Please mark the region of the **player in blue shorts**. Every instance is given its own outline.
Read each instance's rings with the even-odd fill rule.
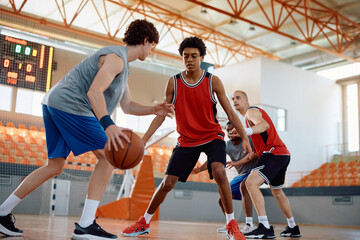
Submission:
[[[245,181],[258,160],[257,156],[255,152],[248,153],[248,150],[244,153],[242,149],[242,141],[241,137],[233,135],[234,129],[232,124],[228,122],[225,127],[228,135],[229,141],[226,142],[226,153],[230,156],[231,161],[227,162],[227,166],[230,170],[230,168],[235,167],[238,173],[233,179],[230,183],[233,199],[242,200],[242,204],[245,215],[245,224],[241,231],[244,234],[253,230],[252,204],[250,196],[247,190],[245,185]],[[207,163],[205,162],[202,166],[194,169],[192,173],[196,174],[207,169]],[[221,233],[226,233],[226,226],[223,227],[217,229],[217,231]],[[219,206],[225,215],[223,204],[219,197]],[[249,137],[250,144],[253,149],[252,143]]]
[[[116,126],[110,117],[118,103],[126,114],[145,115],[172,116],[174,112],[172,104],[162,103],[155,106],[144,106],[133,101],[128,86],[129,62],[139,59],[143,62],[150,53],[153,47],[159,40],[159,33],[152,23],[145,20],[134,20],[126,30],[124,40],[125,46],[111,46],[102,48],[86,58],[74,68],[57,84],[48,91],[43,100],[43,116],[48,154],[48,164],[33,171],[5,201],[0,207],[0,232],[8,236],[21,236],[23,232],[15,227],[11,212],[19,202],[43,183],[49,179],[56,176],[62,172],[67,157],[71,150],[76,156],[91,150],[97,156],[98,162],[90,179],[88,190],[80,222],[75,224],[75,229],[71,239],[117,239],[116,235],[111,234],[102,229],[95,221],[95,214],[109,179],[112,174],[113,168],[106,159],[103,148],[107,142],[117,150],[116,142],[123,148],[123,141],[130,142],[124,132],[125,128]]]

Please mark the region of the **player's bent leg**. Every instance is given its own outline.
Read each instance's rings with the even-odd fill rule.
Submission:
[[[174,187],[179,178],[179,177],[171,175],[165,175],[164,179],[156,190],[152,198],[148,208],[146,212],[153,215],[160,205],[164,200],[168,192],[170,192]],[[149,222],[148,224],[143,216],[138,219],[139,220],[132,225],[123,230],[122,235],[129,237],[134,237],[140,235],[145,235],[150,233]]]
[[[213,162],[211,165],[212,170],[212,174],[218,186],[219,190],[220,197],[225,211],[225,213],[231,213],[233,212],[232,199],[232,195],[228,179],[227,178],[225,170],[222,163],[218,162]]]
[[[100,201],[103,194],[114,169],[114,168],[106,159],[105,152],[102,150],[97,150],[93,151],[93,152],[96,157],[97,157],[98,161],[91,176],[88,186],[87,198],[91,199]]]
[[[58,175],[62,172],[65,162],[65,158],[51,158],[53,159],[49,159],[47,165],[41,167],[35,170],[25,178],[25,179],[20,185],[14,192],[15,195],[21,199],[23,199],[29,194],[42,184],[49,179]]]
[[[286,218],[290,218],[294,216],[293,215],[290,203],[287,197],[281,188],[279,189],[275,189],[271,188],[271,191],[278,204],[280,208],[284,214]]]
[[[22,199],[32,192],[37,188],[43,183],[49,179],[61,173],[65,162],[65,158],[52,158],[54,159],[49,159],[47,165],[44,166],[37,169],[30,174],[25,179],[20,185],[14,192],[14,193],[18,198]],[[0,216],[0,233],[1,233],[7,236],[22,236],[23,231],[15,227],[15,217],[11,213],[5,216]]]

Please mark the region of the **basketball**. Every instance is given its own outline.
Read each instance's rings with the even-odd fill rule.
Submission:
[[[139,136],[131,131],[123,131],[128,137],[130,139],[130,143],[127,143],[123,138],[122,141],[124,148],[121,148],[119,144],[117,144],[118,152],[112,146],[109,151],[107,143],[105,147],[105,152],[107,159],[110,163],[110,164],[119,169],[130,169],[138,165],[142,159],[144,154],[144,147]]]

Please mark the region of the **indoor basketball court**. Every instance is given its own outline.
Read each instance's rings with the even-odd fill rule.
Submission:
[[[109,219],[98,219],[99,223],[107,230],[111,229],[113,233],[118,235],[118,239],[163,239],[186,240],[190,239],[209,240],[215,240],[226,239],[225,233],[217,233],[215,230],[225,222],[202,222],[180,221],[167,221],[163,220],[151,222],[151,230],[150,235],[134,237],[126,237],[121,235],[121,230],[134,222],[132,221]],[[23,238],[8,238],[4,237],[0,239],[36,239],[40,240],[57,239],[70,239],[74,228],[74,222],[79,220],[75,217],[64,217],[58,216],[54,217],[34,215],[26,215],[18,214],[17,224],[22,225],[25,232]],[[297,239],[312,240],[354,240],[360,238],[360,234],[359,229],[333,226],[305,225],[301,225],[302,233],[302,237]],[[280,232],[282,231],[285,225],[275,224],[275,231],[278,239],[295,239],[293,238],[279,237]]]
[[[124,131],[130,140],[121,151],[107,150],[103,156],[90,151],[77,155],[72,152],[65,158],[63,171],[50,178],[17,203],[11,212],[15,226],[23,231],[23,236],[9,237],[2,234],[3,228],[1,206],[17,189],[31,173],[49,165],[46,133],[43,118],[42,102],[47,93],[77,65],[103,48],[111,46],[126,46],[124,36],[130,23],[142,19],[151,22],[158,31],[159,43],[151,42],[144,61],[135,60],[127,64],[127,83],[133,101],[144,106],[153,106],[163,103],[168,81],[187,68],[183,57],[179,55],[179,45],[184,39],[194,36],[201,38],[206,46],[206,54],[200,66],[202,72],[216,75],[220,79],[232,108],[245,127],[245,119],[235,107],[233,93],[238,90],[245,91],[252,105],[263,109],[269,116],[276,130],[291,154],[291,159],[286,172],[283,190],[290,202],[294,218],[301,231],[302,240],[360,240],[360,69],[360,0],[294,0],[290,1],[272,0],[107,0],[88,1],[30,0],[2,0],[0,6],[0,239],[49,240],[71,239],[85,207],[88,194],[88,184],[101,156],[111,164],[109,172],[110,177],[95,213],[97,223],[106,231],[123,239],[179,240],[196,239],[210,240],[227,239],[226,234],[217,232],[227,221],[219,205],[219,190],[215,180],[211,180],[207,171],[190,174],[186,183],[177,182],[151,218],[150,234],[126,238],[121,232],[145,214],[155,191],[161,184],[180,135],[176,120],[167,117],[143,147],[142,139],[155,117],[140,113],[127,114],[118,103],[104,121],[98,118],[102,130],[113,124],[133,131]],[[265,201],[266,212],[270,225],[274,226],[276,239],[297,239],[279,236],[287,225],[287,220],[267,184],[262,184],[260,189]],[[211,101],[218,103],[212,113],[215,121],[225,134],[224,141],[230,141],[225,129],[229,119],[212,88],[210,76],[209,84]],[[246,215],[240,200],[231,200],[240,231],[245,225]],[[226,168],[227,179],[231,182],[238,174],[235,168]],[[202,152],[195,168],[207,161],[207,156]],[[252,211],[254,225],[258,226],[259,220],[253,205]],[[96,115],[91,105],[91,117]],[[100,59],[95,68],[100,66]]]

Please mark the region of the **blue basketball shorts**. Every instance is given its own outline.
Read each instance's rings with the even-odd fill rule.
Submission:
[[[45,130],[47,150],[48,152],[48,158],[67,157],[71,150],[76,156],[86,152],[98,149],[104,149],[107,139],[107,137],[102,127],[96,117],[82,116],[67,113],[43,104],[43,118]]]
[[[249,176],[250,172],[249,173],[234,177],[233,179],[230,183],[231,191],[232,191],[233,199],[239,200],[243,200],[242,199],[240,188],[241,183]]]

